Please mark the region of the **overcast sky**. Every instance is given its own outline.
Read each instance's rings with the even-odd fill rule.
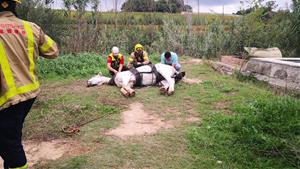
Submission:
[[[223,5],[224,7],[224,12],[229,14],[237,12],[241,7],[240,0],[199,0],[200,5],[199,11],[203,13],[222,13],[223,11]],[[113,9],[113,4],[114,0],[101,0],[100,10],[103,11],[109,11]],[[286,9],[289,8],[292,3],[291,0],[276,0],[276,3],[279,5],[278,8],[282,9]],[[198,12],[198,0],[184,0],[185,4],[192,6],[194,12]],[[63,0],[54,0],[55,2],[53,6],[55,8],[63,8],[62,1]],[[120,9],[121,5],[127,0],[118,0],[118,9]]]

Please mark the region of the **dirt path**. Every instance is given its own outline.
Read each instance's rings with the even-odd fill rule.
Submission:
[[[169,128],[173,127],[173,126],[170,122],[166,122],[159,118],[159,117],[152,114],[144,110],[144,108],[142,104],[137,102],[130,105],[130,110],[126,111],[122,113],[122,124],[117,128],[111,130],[105,133],[106,135],[115,136],[120,138],[125,139],[131,136],[137,136],[153,134],[159,131],[160,129]]]
[[[78,142],[77,142],[70,140],[54,140],[45,142],[35,141],[24,141],[24,150],[25,150],[28,161],[29,166],[31,167],[38,163],[42,163],[51,160],[55,160],[64,157],[74,156],[79,155],[88,151],[89,151],[89,149],[85,147],[84,147]],[[0,167],[4,166],[3,165],[3,161],[1,159],[0,161]]]
[[[183,78],[183,82],[187,84],[201,84],[203,81],[199,79],[195,79]]]
[[[198,65],[203,64],[203,63],[202,59],[193,59],[186,61],[182,61],[181,64],[192,65]]]

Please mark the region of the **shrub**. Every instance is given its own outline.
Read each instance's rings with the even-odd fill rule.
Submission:
[[[41,79],[61,78],[72,77],[85,77],[97,74],[97,73],[101,72],[106,75],[108,75],[108,73],[106,69],[106,58],[96,54],[87,54],[83,53],[76,56],[70,55],[65,55],[53,60],[43,59],[44,58],[39,59],[38,64],[38,69],[39,75]]]

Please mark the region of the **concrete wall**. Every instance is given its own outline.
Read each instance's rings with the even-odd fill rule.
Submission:
[[[267,82],[272,85],[275,86],[289,89],[290,90],[295,90],[300,91],[300,63],[295,63],[291,61],[283,61],[279,59],[261,58],[251,58],[245,66],[242,71],[244,75],[252,75],[258,79],[259,80]],[[299,60],[300,62],[300,59],[292,58],[285,58],[285,60]]]

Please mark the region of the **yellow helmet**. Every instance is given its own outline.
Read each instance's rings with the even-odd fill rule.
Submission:
[[[13,1],[20,4],[21,2],[21,0],[11,0]]]
[[[20,4],[22,0],[5,0],[8,1],[12,1],[17,3]]]
[[[137,51],[137,49],[141,48],[139,49],[144,50],[144,47],[140,44],[136,44],[135,47],[135,51]]]

